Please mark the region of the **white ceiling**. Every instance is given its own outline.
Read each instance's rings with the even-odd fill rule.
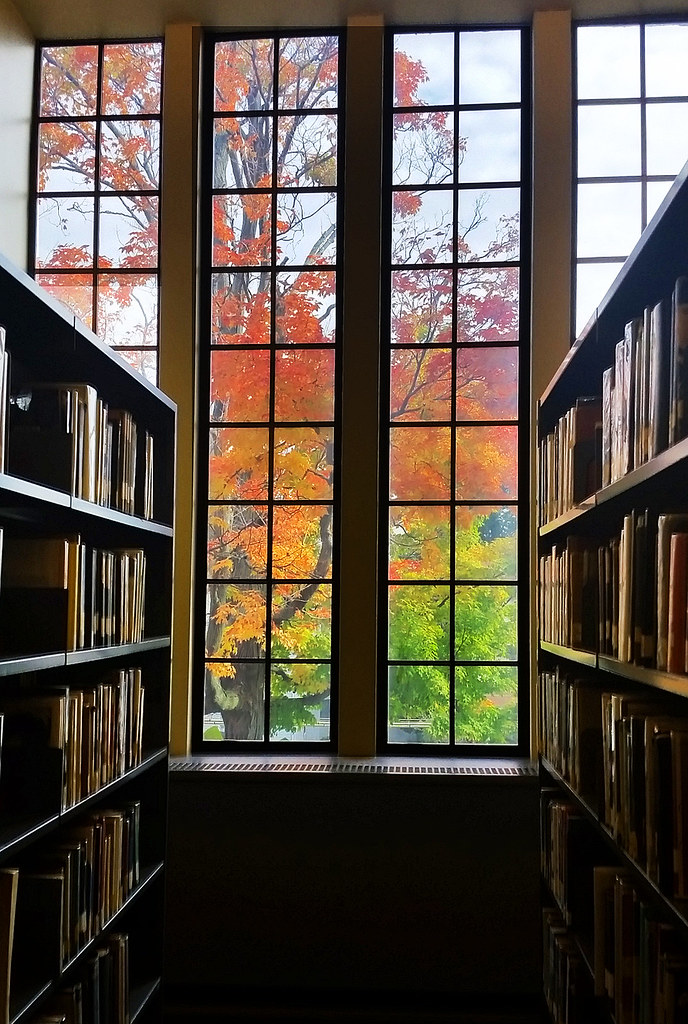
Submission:
[[[163,34],[167,23],[190,22],[212,27],[232,27],[245,28],[269,26],[273,28],[344,25],[348,16],[382,14],[387,23],[395,24],[526,22],[536,10],[571,8],[574,18],[587,18],[628,14],[688,12],[688,0],[570,0],[570,4],[550,0],[11,0],[35,37],[41,39],[80,38],[109,38]]]

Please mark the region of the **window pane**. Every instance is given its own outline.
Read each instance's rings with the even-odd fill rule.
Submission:
[[[455,535],[456,565],[456,576],[457,580],[488,579],[501,579],[513,581],[517,580],[517,510],[515,506],[461,506],[457,508],[457,518]]]
[[[277,273],[276,278],[276,289],[275,340],[277,344],[322,344],[335,342],[336,314],[336,276],[334,271],[305,270],[291,273]]]
[[[95,161],[95,126],[93,122],[50,122],[39,125],[38,160],[38,192],[55,191],[65,191],[76,192],[92,190]]]
[[[672,185],[672,180],[667,181],[651,182],[647,182],[647,217],[648,223],[657,211]]]
[[[577,187],[577,253],[579,257],[591,256],[626,257],[631,251],[641,232],[641,183],[613,183],[609,184],[582,184]]]
[[[157,384],[158,380],[158,370],[157,349],[130,350],[119,346],[113,346],[121,357],[137,372],[143,376],[153,384]]]
[[[452,33],[420,33],[416,34],[399,34],[395,36],[394,69],[395,106],[445,105],[454,102],[454,38]]]
[[[517,744],[518,668],[510,666],[481,666],[458,666],[456,670],[456,743],[487,744]]]
[[[452,236],[453,226],[453,196],[451,191],[438,190],[421,194],[417,192],[397,191],[393,195],[392,262],[397,264],[446,262],[451,260],[453,248]]]
[[[456,377],[456,420],[485,420],[516,419],[518,415],[518,348],[464,347],[457,350]]]
[[[93,244],[94,204],[93,199],[72,197],[38,198],[37,203],[37,228],[35,264],[38,268],[55,267],[78,269],[91,266],[93,262]]]
[[[688,103],[667,103],[665,104],[647,104],[647,174],[677,175],[688,158]]]
[[[97,289],[97,332],[108,345],[123,347],[157,346],[158,336],[158,275],[134,274],[99,275]]]
[[[480,426],[475,427],[457,427],[456,432],[456,497],[460,500],[497,500],[507,498],[517,499],[518,426]]]
[[[278,104],[281,109],[298,109],[332,107],[338,104],[338,38],[334,36],[306,36],[302,38],[292,37],[281,41],[279,53]]]
[[[449,632],[450,614],[449,587],[436,585],[406,585],[402,584],[389,587],[389,633],[388,654],[389,660],[412,661],[445,661],[449,659]]]
[[[447,500],[450,496],[451,448],[451,430],[447,427],[410,426],[392,428],[390,432],[390,498],[407,501],[418,500]]]
[[[580,177],[638,175],[641,171],[640,104],[622,105],[578,106],[578,173]]]
[[[419,743],[447,743],[449,739],[449,712],[450,668],[428,664],[420,665],[389,666],[389,685],[388,738],[390,742]]]
[[[103,55],[102,93],[101,103],[102,111],[105,115],[129,114],[141,116],[160,113],[162,54],[161,43],[140,41],[120,44],[108,44],[104,46]]]
[[[39,115],[43,117],[65,117],[91,116],[97,114],[96,105],[98,74],[98,49],[96,45],[44,46],[41,51],[41,69]]]
[[[134,191],[157,190],[159,186],[160,141],[160,122],[147,120],[104,121],[101,136],[101,161],[100,165],[101,187],[118,191]]]
[[[272,591],[272,657],[278,659],[293,658],[314,660],[329,658],[331,652],[332,586],[320,582],[317,586],[284,584],[276,585]],[[299,666],[306,678],[314,666]]]
[[[206,666],[206,689],[203,738],[207,740],[234,740],[253,741],[262,740],[264,735],[264,712],[265,666],[260,663],[212,663]]]
[[[69,274],[36,274],[36,281],[53,296],[60,301],[88,327],[92,327],[93,280],[91,275]]]
[[[269,417],[270,373],[270,352],[265,350],[225,350],[212,351],[211,358],[210,402],[210,419],[217,421],[239,422],[244,421],[267,421]]]
[[[623,263],[619,262],[605,262],[590,264],[578,264],[576,284],[576,335],[580,333],[593,315],[598,305],[605,295],[618,273]]]
[[[410,270],[391,273],[391,343],[440,344],[450,343],[452,339],[452,273],[448,270]]]
[[[579,99],[598,98],[606,99],[626,97],[631,98],[640,96],[640,30],[638,25],[579,26],[576,31],[576,42],[577,90]]]
[[[304,664],[286,663],[273,665],[271,676],[270,709],[270,738],[279,741],[304,742],[327,742],[330,738],[330,713],[331,667],[329,663],[317,664]]]
[[[276,426],[274,432],[274,468],[273,497],[280,500],[327,500],[333,498],[334,429],[325,427],[288,427]]]
[[[674,23],[668,24],[648,24],[645,28],[645,70],[646,92],[647,96],[688,96],[688,68],[686,64],[686,54],[688,50],[688,24]]]
[[[212,317],[211,344],[268,344],[270,340],[270,308],[269,281],[261,273],[226,272],[211,275],[211,313]]]
[[[391,354],[390,380],[391,406],[390,413],[392,420],[416,421],[429,420],[451,420],[452,368],[451,352],[442,348],[417,346],[412,349],[393,350]]]
[[[518,188],[482,189],[467,189],[459,192],[459,216],[457,254],[460,261],[500,261],[518,258],[520,241],[520,192]]]
[[[428,506],[392,506],[389,511],[389,575],[391,579],[447,580],[449,576],[449,548],[450,510],[449,506],[432,505]]]
[[[151,196],[120,196],[101,199],[99,205],[99,267],[155,268],[158,262],[158,198]]]
[[[228,660],[239,658],[263,658],[265,653],[266,607],[266,587],[261,583],[219,583],[207,584],[206,609],[206,656]]]
[[[275,420],[280,421],[331,421],[334,416],[334,383],[335,355],[332,349],[314,349],[282,349],[275,354]]]
[[[482,586],[463,585],[456,588],[455,604],[456,624],[455,657],[462,661],[515,661],[517,657],[517,588],[513,586],[486,585]]]
[[[273,60],[274,48],[272,39],[226,40],[215,45],[214,78],[215,111],[246,110],[267,110],[273,107]]]
[[[518,181],[520,177],[520,144],[521,126],[520,110],[481,110],[477,111],[462,111],[459,115],[460,154],[459,159],[459,181],[464,182],[499,181]]]
[[[485,343],[519,340],[519,301],[520,273],[518,268],[512,267],[494,269],[483,267],[458,270],[457,277],[457,338],[458,342]]]
[[[459,103],[518,103],[521,99],[521,35],[520,31],[498,30],[484,31],[466,31],[461,33],[459,52]]]
[[[214,121],[213,186],[217,188],[234,188],[245,189],[254,187],[267,188],[272,184],[272,119],[264,116],[242,116],[234,118],[219,118]]]
[[[219,266],[258,266],[270,262],[271,251],[270,222],[271,199],[269,194],[252,194],[216,196],[213,201],[213,264]]]
[[[286,505],[274,507],[272,566],[273,576],[277,579],[327,579],[331,577],[332,565],[332,507],[328,505]]]
[[[438,184],[452,179],[454,162],[454,144],[453,117],[449,112],[437,112],[428,113],[416,112],[395,114],[393,121],[393,163],[392,180],[394,185],[411,185]]]
[[[337,187],[337,116],[320,114],[278,118],[278,145],[279,163],[278,185],[285,187],[297,187],[318,186]]]
[[[267,534],[268,512],[266,505],[209,505],[208,512],[207,574],[209,578],[224,579],[242,579],[265,578],[267,562]]]
[[[214,499],[267,500],[269,432],[266,428],[235,428],[211,428],[209,448],[209,498]]]
[[[278,195],[276,255],[279,264],[315,264],[322,265],[333,264],[336,259],[337,198],[335,194],[323,193],[314,194],[302,193]]]

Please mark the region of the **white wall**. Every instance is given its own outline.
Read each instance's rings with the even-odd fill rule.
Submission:
[[[10,0],[0,0],[0,250],[22,268],[26,268],[29,170],[29,158],[31,135],[31,112],[33,85],[34,39],[25,23]]]

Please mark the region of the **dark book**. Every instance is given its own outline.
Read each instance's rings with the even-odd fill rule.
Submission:
[[[30,385],[11,396],[7,450],[7,465],[9,473],[73,494],[74,428],[71,392],[57,385],[48,386]]]
[[[602,401],[600,397],[582,397],[577,399],[573,417],[573,504],[577,505],[600,488],[602,476],[601,465],[601,448],[598,449],[598,438],[601,442],[600,430],[602,419]]]
[[[669,442],[673,444],[688,435],[688,277],[682,275],[676,281],[672,297],[672,354],[672,378],[669,435]]]
[[[0,1019],[3,1024],[10,1024],[10,981],[14,935],[14,928],[18,882],[18,870],[14,868],[2,868],[0,872]]]
[[[668,313],[670,307],[668,302],[660,302],[652,309],[650,319],[650,335],[649,406],[649,458],[656,456],[669,445],[669,415],[671,382],[670,378],[671,360],[671,329]]]
[[[16,907],[14,941],[11,975],[11,1001],[14,1005],[14,992],[20,997],[22,992],[35,989],[58,975],[63,967],[62,948],[63,913],[65,882],[62,872],[41,872],[21,869],[19,873]]]

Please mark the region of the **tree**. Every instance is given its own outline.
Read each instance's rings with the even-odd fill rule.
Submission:
[[[158,227],[159,209],[161,43],[134,42],[121,44],[49,46],[41,49],[41,67],[36,254],[35,263],[38,280],[110,344],[123,349],[143,348],[148,351],[126,353],[135,367],[156,380]]]

